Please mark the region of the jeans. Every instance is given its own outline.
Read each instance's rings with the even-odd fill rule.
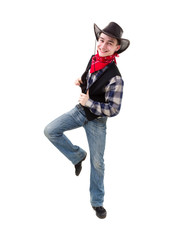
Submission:
[[[90,197],[91,205],[95,207],[103,206],[104,196],[104,161],[103,157],[105,148],[106,136],[106,125],[107,117],[101,117],[91,121],[87,120],[83,107],[79,103],[75,108],[59,117],[46,126],[44,131],[45,135],[57,149],[67,157],[71,161],[73,165],[75,165],[85,158],[86,153],[83,149],[78,146],[72,144],[72,143],[64,134],[65,131],[70,130],[77,128],[82,127],[84,128],[86,133],[89,146],[90,154],[91,171],[90,174]]]

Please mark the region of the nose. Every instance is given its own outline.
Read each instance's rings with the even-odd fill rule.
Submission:
[[[101,48],[104,49],[106,48],[106,43],[103,42],[101,45]]]

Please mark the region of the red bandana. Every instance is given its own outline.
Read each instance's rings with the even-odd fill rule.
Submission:
[[[112,54],[114,55],[104,57],[100,57],[98,51],[97,54],[93,56],[92,61],[90,72],[91,73],[92,73],[99,70],[104,68],[106,66],[113,61],[116,63],[116,61],[115,57],[116,57],[120,56],[116,53]]]

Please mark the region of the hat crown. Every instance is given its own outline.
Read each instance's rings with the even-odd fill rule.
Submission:
[[[120,39],[121,38],[123,33],[123,29],[117,24],[114,22],[110,22],[102,31],[112,36],[113,37],[118,38],[116,39]]]

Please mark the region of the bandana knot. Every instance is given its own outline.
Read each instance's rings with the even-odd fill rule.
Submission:
[[[116,57],[118,57],[120,56],[116,53],[112,54],[114,55],[104,57],[100,57],[98,51],[97,54],[92,57],[92,62],[91,66],[90,73],[94,73],[93,72],[103,69],[106,66],[113,61],[116,63]]]

